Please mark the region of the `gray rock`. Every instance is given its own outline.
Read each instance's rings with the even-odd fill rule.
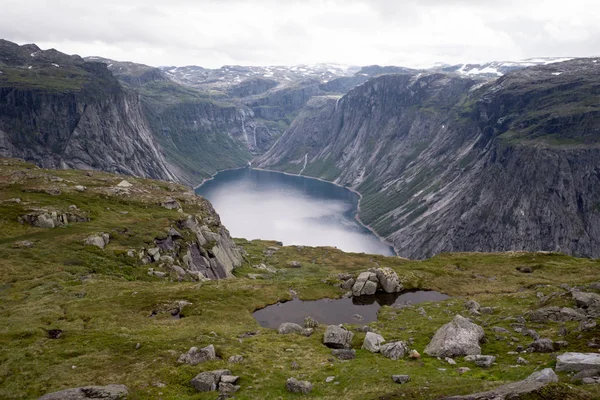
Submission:
[[[222,375],[220,379],[220,383],[226,383],[235,384],[239,380],[239,376],[227,375]]]
[[[181,354],[178,359],[178,363],[184,363],[190,365],[196,365],[200,363],[216,359],[215,349],[212,344],[208,346],[200,349],[193,347],[186,353]]]
[[[535,340],[537,340],[541,338],[541,336],[535,330],[531,329],[527,329],[523,334],[526,336],[528,336]]]
[[[328,376],[325,381],[326,383],[330,383],[334,381],[335,380],[335,376]]]
[[[323,343],[327,346],[331,348],[341,349],[344,348],[350,348],[354,334],[342,327],[334,325],[329,325],[324,334]]]
[[[540,339],[536,340],[528,345],[528,351],[542,353],[549,353],[554,351],[554,342],[550,339],[544,338],[546,339]]]
[[[211,372],[202,372],[194,377],[191,381],[191,384],[197,392],[204,392],[215,391],[217,388],[218,381],[216,376]]]
[[[105,234],[100,234],[98,235],[94,235],[90,236],[85,239],[84,244],[87,245],[95,246],[103,250],[108,243],[110,241],[103,235],[107,235]]]
[[[317,328],[319,325],[318,321],[309,316],[307,316],[304,320],[304,328]]]
[[[129,188],[133,186],[131,183],[126,180],[122,180],[119,184],[115,185],[118,187],[123,188]]]
[[[595,378],[590,377],[586,377],[581,380],[581,383],[586,384],[596,384],[600,383],[600,378],[594,377]]]
[[[465,357],[465,361],[474,363],[478,366],[484,368],[488,368],[493,365],[494,361],[495,363],[496,358],[495,356],[485,355],[470,355]]]
[[[398,360],[406,356],[409,351],[409,347],[407,342],[402,341],[397,341],[384,344],[380,347],[380,351],[382,355],[393,360]]]
[[[171,210],[177,210],[181,208],[181,206],[179,202],[172,198],[169,198],[159,204],[164,208]]]
[[[585,378],[599,378],[600,376],[600,369],[586,369],[576,373],[571,379],[571,382],[574,383],[580,382]]]
[[[587,370],[596,370],[600,369],[600,353],[584,353],[568,352],[558,356],[557,358],[556,371],[562,372],[563,371],[573,371],[575,372]]]
[[[244,359],[244,357],[240,355],[232,355],[234,356],[230,356],[228,360],[229,363],[239,363],[243,361]]]
[[[47,394],[39,398],[39,400],[119,400],[124,399],[129,395],[127,386],[114,384],[113,385],[101,386],[91,386],[67,389],[62,391]]]
[[[292,268],[301,268],[302,266],[302,264],[298,261],[292,261],[287,264]]]
[[[386,341],[381,335],[371,332],[367,332],[365,338],[363,342],[362,348],[367,350],[373,353],[379,352],[381,345]]]
[[[524,382],[538,382],[545,383],[558,382],[559,379],[555,372],[550,368],[546,368],[542,370],[535,372],[525,379]]]
[[[356,358],[356,351],[353,349],[333,349],[331,354],[340,360],[351,360]]]
[[[457,367],[457,372],[460,376],[461,375],[467,372],[471,371],[471,369],[467,367],[459,367],[458,369]]]
[[[596,317],[600,317],[600,295],[596,293],[590,293],[575,291],[573,291],[572,294],[577,306],[585,311],[589,316]]]
[[[485,336],[483,328],[471,322],[467,319],[457,314],[452,321],[439,329],[425,349],[425,353],[431,356],[440,357],[453,357],[469,355],[476,355],[482,353],[479,344]]]
[[[303,327],[295,323],[285,322],[279,326],[278,331],[279,334],[287,334],[298,333],[302,333]]]
[[[498,333],[507,334],[511,333],[506,329],[501,327],[495,326],[493,328],[492,326],[492,331]]]
[[[408,375],[392,375],[392,379],[395,383],[400,384],[404,384],[410,381],[410,376]]]
[[[86,187],[81,185],[78,185],[74,186],[74,189],[79,192],[84,192],[86,189]]]
[[[375,273],[367,271],[360,274],[356,280],[352,289],[353,296],[371,295],[375,293],[377,289],[377,277]]]
[[[516,361],[518,365],[523,365],[530,364],[528,363],[530,362],[525,359],[521,357],[518,357]]]
[[[221,382],[218,386],[218,390],[220,394],[226,396],[225,398],[226,398],[235,393],[240,389],[240,386],[225,382]]]
[[[468,300],[470,301],[465,302],[464,307],[469,311],[479,312],[481,307],[479,303],[477,301],[473,300]]]
[[[289,392],[307,394],[311,392],[313,387],[312,388],[312,384],[308,381],[300,381],[295,378],[292,377],[287,380],[286,384],[286,388]]]
[[[375,273],[379,284],[384,292],[389,293],[397,293],[403,290],[403,287],[396,272],[392,269],[388,267],[381,268],[376,268]]]
[[[586,320],[587,316],[583,313],[574,309],[566,307],[561,308],[556,306],[548,307],[536,310],[529,314],[530,321],[543,323],[550,322],[560,322],[577,321]]]
[[[351,278],[345,281],[340,284],[340,288],[347,291],[352,290],[353,287],[355,283],[355,279]]]

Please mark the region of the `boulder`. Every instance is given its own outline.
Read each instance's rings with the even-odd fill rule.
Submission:
[[[234,355],[230,357],[229,356],[228,362],[231,363],[239,363],[243,361],[244,359],[244,357],[240,355]]]
[[[576,303],[577,307],[585,311],[589,316],[596,317],[600,317],[600,295],[596,293],[589,293],[576,291],[572,291],[572,295]]]
[[[600,376],[600,369],[587,369],[578,372],[571,378],[571,382],[574,383],[580,382],[585,378],[599,378]]]
[[[340,288],[347,291],[353,290],[352,289],[355,283],[355,279],[351,278],[345,281],[340,284]]]
[[[495,362],[496,358],[495,356],[485,355],[470,355],[465,357],[465,361],[474,363],[478,366],[484,368],[489,368]]]
[[[298,261],[290,261],[288,264],[289,267],[294,268],[301,268],[302,266],[302,264]]]
[[[216,376],[211,372],[202,372],[194,377],[191,381],[191,385],[193,386],[196,391],[201,392],[216,391],[218,382]]]
[[[395,341],[397,342],[392,342],[384,344],[380,347],[380,351],[382,355],[393,360],[398,360],[404,357],[409,351],[408,343],[401,341]]]
[[[481,349],[479,344],[485,335],[482,327],[478,326],[460,315],[456,315],[452,321],[439,329],[425,349],[425,353],[431,356],[440,357],[451,357],[471,355],[477,355],[481,353]]]
[[[307,316],[304,320],[304,327],[308,329],[309,328],[317,328],[319,325],[318,321],[309,316]]]
[[[559,379],[555,372],[550,368],[546,368],[542,370],[535,372],[525,379],[524,382],[540,382],[545,383],[558,382]]]
[[[379,352],[381,345],[386,341],[381,335],[371,332],[367,332],[363,343],[362,348],[367,350],[373,353]]]
[[[220,383],[226,383],[235,384],[239,380],[239,376],[227,375],[223,375],[222,377],[221,375]]]
[[[279,326],[278,331],[279,334],[281,334],[302,333],[303,327],[295,323],[285,322]]]
[[[400,384],[402,384],[406,383],[410,381],[410,376],[408,375],[392,375],[392,379],[395,383]]]
[[[114,385],[100,386],[91,386],[67,389],[62,391],[47,394],[39,398],[39,400],[93,400],[97,399],[108,400],[116,400],[125,399],[129,394],[126,386],[113,384]]]
[[[215,349],[212,344],[199,350],[197,347],[193,347],[186,353],[181,354],[178,359],[178,363],[184,363],[190,365],[196,365],[200,363],[216,359]]]
[[[546,339],[540,339],[536,340],[528,345],[528,351],[532,352],[545,353],[549,353],[554,351],[554,342],[550,339],[544,338]]]
[[[110,236],[105,233],[101,233],[103,234],[92,235],[86,238],[84,242],[85,245],[88,245],[95,246],[101,249],[104,249],[106,245],[110,242]]]
[[[225,398],[227,398],[231,395],[237,392],[240,388],[240,386],[225,382],[221,382],[218,386],[218,390],[220,394],[225,396]],[[225,378],[224,376],[222,379]],[[221,398],[221,396],[218,397]]]
[[[468,300],[470,301],[465,302],[464,307],[470,312],[475,313],[479,313],[481,307],[479,303],[477,301],[473,300]]]
[[[122,180],[118,185],[117,183],[117,187],[124,188],[129,188],[133,186],[131,183],[126,180]]]
[[[587,319],[587,316],[583,313],[577,310],[571,308],[565,307],[562,308],[554,306],[550,306],[534,311],[529,314],[529,320],[533,322],[545,323],[550,322],[558,322],[579,321]]]
[[[556,371],[562,372],[563,371],[572,371],[577,372],[587,370],[600,370],[600,353],[582,353],[568,352],[557,356]]]
[[[311,383],[307,381],[300,381],[295,378],[289,378],[286,383],[286,388],[289,392],[307,394],[312,391],[312,383]]]
[[[334,325],[329,325],[324,334],[323,342],[327,347],[338,349],[347,348],[351,348],[352,341],[354,334],[342,327]]]
[[[378,283],[377,275],[375,273],[367,271],[360,274],[357,278],[352,288],[352,292],[353,296],[372,295],[376,292]]]
[[[160,203],[161,206],[169,210],[177,210],[181,208],[181,206],[179,202],[172,198],[167,198],[165,201]]]
[[[333,349],[331,354],[340,360],[351,360],[356,358],[356,351],[353,349]]]
[[[403,287],[400,283],[398,276],[395,271],[388,267],[380,268],[374,270],[379,283],[383,291],[387,293],[397,293],[402,291]]]

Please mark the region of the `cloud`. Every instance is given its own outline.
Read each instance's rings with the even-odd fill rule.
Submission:
[[[289,64],[331,62],[361,65],[378,63],[414,66],[443,61],[452,63],[494,60],[506,60],[543,56],[597,56],[600,37],[600,6],[596,0],[530,0],[485,1],[481,0],[288,0],[284,1],[268,0],[173,0],[169,2],[154,0],[106,0],[91,6],[85,2],[70,0],[55,2],[36,0],[0,0],[0,37],[20,43],[34,42],[44,48],[53,47],[65,52],[100,56],[155,65],[201,65],[207,67],[218,67],[224,64]]]

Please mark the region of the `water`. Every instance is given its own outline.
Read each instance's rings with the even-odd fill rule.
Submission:
[[[324,299],[313,301],[304,301],[296,299],[287,302],[274,304],[254,312],[253,316],[261,326],[269,328],[278,328],[282,322],[291,322],[302,325],[305,317],[310,316],[322,324],[335,325],[344,323],[353,324],[360,324],[372,322],[377,320],[377,313],[382,305],[403,304],[407,302],[414,304],[429,301],[441,301],[450,297],[436,291],[415,291],[396,294],[377,293],[376,295],[337,299]],[[355,315],[360,315],[363,319],[357,319]]]
[[[354,219],[358,205],[358,195],[344,188],[318,180],[272,172],[244,168],[220,172],[215,177],[198,188],[196,192],[211,201],[214,207],[221,217],[222,222],[229,230],[232,236],[250,239],[278,240],[287,245],[332,246],[348,252],[393,255],[393,249]]]

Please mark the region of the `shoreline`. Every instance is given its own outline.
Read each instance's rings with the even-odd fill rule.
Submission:
[[[194,191],[208,181],[213,180],[216,175],[220,172],[243,169],[247,168],[267,172],[272,172],[279,173],[290,176],[303,177],[301,178],[311,179],[335,185],[336,186],[347,190],[357,195],[358,197],[357,210],[354,214],[354,219],[362,226],[372,233],[379,240],[391,248],[393,252],[393,256],[398,256],[398,252],[394,245],[386,239],[378,234],[370,225],[364,223],[360,218],[360,214],[361,208],[360,204],[363,198],[362,194],[356,190],[350,187],[343,186],[337,183],[320,178],[302,175],[262,168],[254,167],[251,164],[243,167],[225,169],[217,172],[209,178],[205,178],[202,183],[194,187]]]
[[[204,184],[209,181],[214,179],[217,174],[221,172],[230,171],[248,168],[250,166],[248,165],[241,167],[231,168],[220,170],[218,171],[209,178],[204,178],[201,183],[197,185],[192,187],[192,188],[194,191],[196,190]]]

